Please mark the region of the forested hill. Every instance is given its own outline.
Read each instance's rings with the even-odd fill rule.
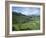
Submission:
[[[11,13],[14,15],[21,16],[25,16],[25,15],[20,13],[14,12]]]
[[[12,12],[12,18],[13,24],[20,23],[24,23],[30,21],[32,21],[33,20],[32,16],[27,16],[23,14],[15,12]]]

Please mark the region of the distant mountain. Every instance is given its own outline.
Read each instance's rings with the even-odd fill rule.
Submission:
[[[24,15],[20,13],[14,12],[12,12],[12,18],[13,24],[18,23],[23,23],[33,20],[32,16],[29,17],[29,16]]]
[[[15,15],[22,16],[20,15],[25,16],[24,14],[15,12],[12,12],[13,15]]]

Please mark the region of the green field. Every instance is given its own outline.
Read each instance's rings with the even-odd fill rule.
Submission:
[[[24,15],[20,13],[14,12],[16,13],[12,12],[12,30],[14,31],[18,31],[31,30],[39,30],[40,28],[40,16],[33,15],[29,16]]]

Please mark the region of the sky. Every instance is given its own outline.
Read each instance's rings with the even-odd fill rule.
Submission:
[[[21,13],[25,15],[40,15],[40,8],[32,7],[17,7],[13,6],[12,8],[12,12],[16,12]]]

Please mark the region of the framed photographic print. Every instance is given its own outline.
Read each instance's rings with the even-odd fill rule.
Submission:
[[[24,2],[10,1],[6,1],[5,4],[6,4],[5,11],[6,11],[5,16],[6,17],[5,20],[6,24],[5,22],[6,26],[6,30],[5,28],[6,32],[5,31],[6,35],[5,33],[6,37],[9,36],[16,36],[14,37],[21,36],[27,36],[40,35],[44,35],[45,33],[45,7],[44,3],[40,3],[28,2]]]

